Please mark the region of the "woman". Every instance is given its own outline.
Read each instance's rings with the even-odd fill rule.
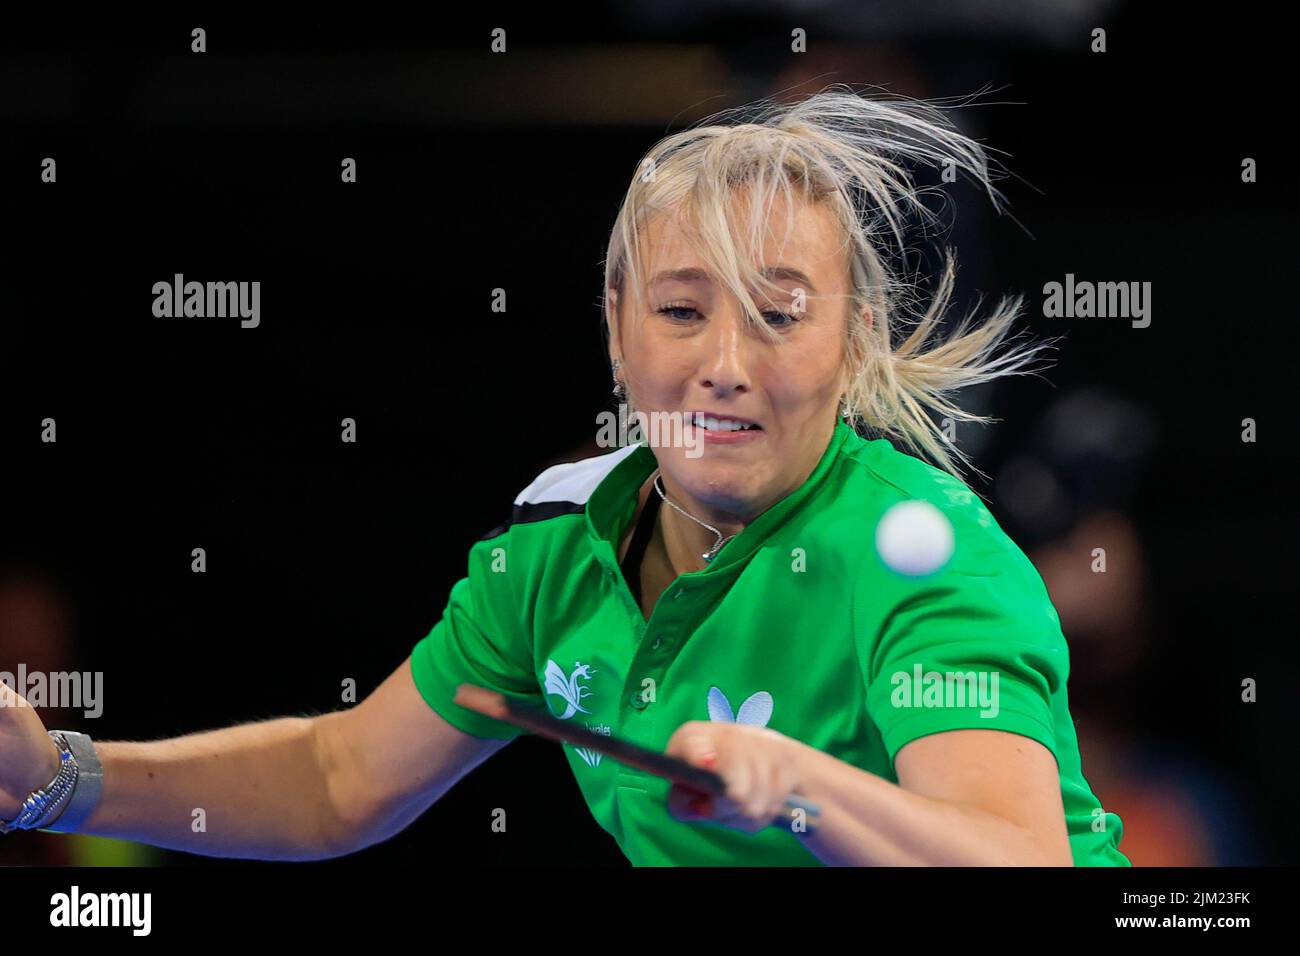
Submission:
[[[53,744],[30,709],[5,708],[0,717],[0,819],[10,820],[27,791],[52,781],[61,749],[91,765],[90,787],[57,810],[30,803],[26,824],[97,833],[217,855],[296,859],[342,854],[393,835],[518,731],[451,702],[459,683],[478,684],[720,773],[726,797],[702,801],[658,778],[566,744],[565,752],[592,812],[636,865],[1123,864],[1120,818],[1103,810],[1084,779],[1066,695],[1067,647],[1040,576],[952,470],[961,458],[927,414],[975,421],[947,398],[952,389],[1023,370],[1040,347],[993,356],[1019,306],[1003,301],[985,324],[926,349],[951,295],[951,258],[933,301],[897,348],[910,288],[885,262],[911,214],[926,213],[905,161],[972,175],[998,203],[985,152],[927,103],[867,98],[835,88],[800,103],[689,130],[656,144],[637,170],[614,227],[606,263],[606,322],[616,389],[645,420],[675,419],[669,438],[546,470],[517,497],[510,521],[475,545],[442,619],[380,688],[356,708],[315,718],[290,718],[153,743]],[[857,433],[860,427],[894,438],[940,468]],[[206,808],[207,833],[191,833],[190,807]],[[786,812],[788,798],[820,809],[813,828],[802,806]],[[94,760],[102,762],[102,794],[95,794]]]

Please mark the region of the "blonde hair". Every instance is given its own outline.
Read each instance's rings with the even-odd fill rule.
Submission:
[[[845,394],[846,418],[854,428],[897,438],[914,454],[927,457],[952,474],[971,463],[926,412],[957,420],[985,423],[995,419],[965,411],[952,402],[952,391],[1011,374],[1033,374],[1028,363],[1051,342],[995,353],[1021,308],[1022,296],[1001,299],[985,322],[972,329],[969,314],[945,341],[929,346],[952,296],[955,263],[952,251],[944,248],[944,266],[931,301],[921,309],[914,285],[902,268],[890,268],[888,256],[906,262],[905,228],[915,215],[926,225],[937,217],[922,201],[931,190],[918,189],[904,163],[962,172],[983,188],[1000,213],[1004,199],[992,182],[1000,171],[979,143],[959,132],[937,103],[896,96],[864,96],[839,83],[799,102],[779,105],[769,100],[722,112],[656,143],[641,160],[615,221],[606,255],[603,309],[606,330],[611,330],[610,289],[621,298],[627,280],[638,297],[644,288],[641,239],[651,217],[670,210],[677,216],[712,273],[739,299],[749,320],[775,338],[750,290],[776,288],[756,264],[776,196],[826,204],[843,230],[849,249],[851,289],[844,347],[850,384]],[[745,186],[750,202],[732,205],[737,187]]]

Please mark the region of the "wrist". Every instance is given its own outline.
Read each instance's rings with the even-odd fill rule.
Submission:
[[[36,774],[34,779],[27,782],[26,793],[30,792],[46,785],[58,774],[61,764],[59,748],[47,734],[45,738],[45,758]]]
[[[813,802],[820,802],[824,796],[823,776],[824,762],[828,756],[820,750],[794,738],[783,737],[783,747],[786,752],[786,760],[793,769],[796,782],[795,787],[800,794]]]
[[[0,818],[0,833],[7,834],[19,830],[44,829],[60,832],[76,832],[94,810],[102,792],[103,771],[92,740],[86,735],[68,731],[49,731],[48,735],[55,749],[58,768],[53,779],[35,786],[20,802],[17,816],[11,819]]]
[[[67,731],[52,731],[59,739],[61,760],[69,756],[76,767],[75,785],[66,798],[57,804],[54,812],[43,818],[40,829],[66,833],[78,832],[84,825],[99,803],[103,785],[103,768],[93,741],[88,735]],[[65,746],[68,754],[61,752]]]
[[[60,772],[61,764],[58,747],[48,735],[43,735],[45,744],[43,759],[30,777],[17,783],[16,801],[0,801],[0,820],[14,820],[22,811],[24,802],[31,793],[50,784]]]

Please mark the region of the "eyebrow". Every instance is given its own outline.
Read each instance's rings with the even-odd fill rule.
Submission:
[[[678,269],[661,271],[651,281],[651,286],[666,281],[692,282],[697,281],[711,281],[712,277],[708,271],[697,267],[687,267]],[[766,278],[773,281],[794,280],[815,294],[817,290],[806,274],[796,268],[784,266],[774,266],[761,269],[761,274]]]

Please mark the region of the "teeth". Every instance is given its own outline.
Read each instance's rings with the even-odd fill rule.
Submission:
[[[694,417],[694,424],[698,427],[702,427],[708,430],[721,431],[733,431],[744,430],[752,427],[733,420],[723,420],[706,416],[697,412]]]

